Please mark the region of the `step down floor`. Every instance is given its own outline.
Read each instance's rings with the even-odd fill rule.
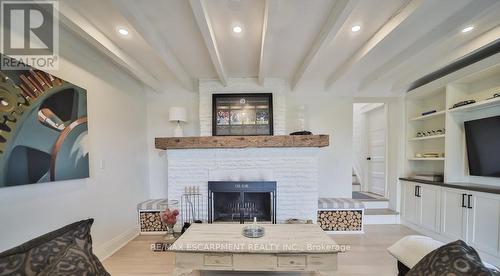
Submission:
[[[377,209],[365,209],[364,216],[364,224],[368,225],[369,224],[398,224],[399,222],[399,213],[391,209],[387,208],[379,208]]]

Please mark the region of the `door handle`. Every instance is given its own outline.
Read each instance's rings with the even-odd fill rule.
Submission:
[[[367,157],[366,160],[371,161],[371,157]]]
[[[472,195],[469,194],[468,197],[468,201],[467,206],[468,204],[467,208],[469,209],[472,209],[471,203],[471,199]]]
[[[415,186],[417,187],[417,197],[421,197],[420,190],[421,186],[417,186],[419,185]]]
[[[468,206],[465,206],[465,198],[466,194],[462,194],[462,208],[466,208]]]

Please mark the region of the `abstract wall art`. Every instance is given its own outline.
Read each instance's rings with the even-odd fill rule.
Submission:
[[[89,177],[89,151],[87,109],[87,99],[86,90],[80,87],[40,70],[30,68],[26,70],[0,70],[0,188],[5,187],[56,181],[85,178]]]

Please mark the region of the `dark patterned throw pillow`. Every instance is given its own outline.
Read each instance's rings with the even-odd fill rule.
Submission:
[[[478,276],[487,276],[494,275],[493,272],[484,266],[477,252],[471,247],[461,240],[457,240],[457,241],[449,243],[429,253],[420,260],[405,276],[465,276],[473,275]]]
[[[76,222],[54,231],[34,239],[0,254],[0,276],[14,275],[19,276],[29,276],[33,275],[42,276],[84,275],[93,276],[110,275],[106,271],[101,263],[92,251],[92,240],[89,232],[94,219],[89,219]]]

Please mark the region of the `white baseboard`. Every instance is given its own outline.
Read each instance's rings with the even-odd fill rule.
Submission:
[[[107,241],[101,245],[94,247],[94,254],[102,261],[114,254],[116,252],[132,240],[139,235],[139,229],[136,227],[123,232],[117,236],[112,239]]]

